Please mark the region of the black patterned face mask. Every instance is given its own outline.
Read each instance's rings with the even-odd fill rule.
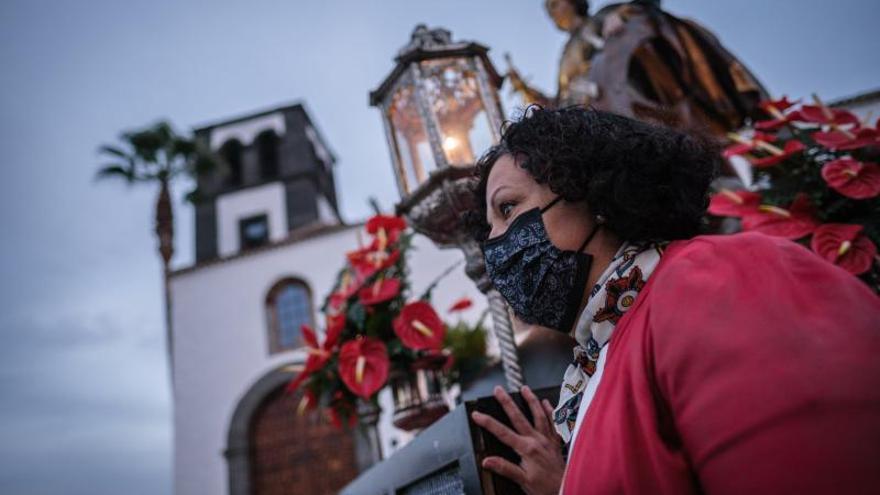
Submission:
[[[572,329],[585,289],[586,279],[592,260],[592,256],[582,252],[599,228],[599,223],[588,236],[578,251],[563,251],[553,245],[548,236],[541,215],[562,198],[558,197],[543,208],[535,208],[519,215],[504,234],[485,241],[482,246],[488,274],[495,287],[506,300],[517,317],[524,322],[543,326],[567,333]]]

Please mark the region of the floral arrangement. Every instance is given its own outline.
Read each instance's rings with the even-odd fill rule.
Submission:
[[[396,216],[376,215],[368,220],[365,227],[370,238],[368,244],[348,253],[331,292],[320,307],[325,320],[324,340],[320,343],[316,332],[308,326],[301,327],[308,355],[304,368],[286,387],[289,394],[304,389],[298,408],[300,413],[319,408],[326,412],[332,422],[339,427],[356,424],[358,400],[376,404],[378,391],[383,388],[394,370],[409,372],[420,363],[440,361],[445,372],[456,370],[455,354],[447,347],[447,327],[430,303],[431,292],[439,280],[435,280],[419,298],[410,300],[406,255],[410,248],[412,233],[407,231],[405,219]],[[472,302],[464,297],[450,308],[451,313],[461,311],[471,306]],[[469,363],[473,356],[463,354],[463,363]],[[478,339],[484,337],[478,324]]]
[[[880,293],[880,259],[877,255],[877,245],[880,241],[880,167],[877,162],[880,151],[880,120],[872,127],[849,111],[827,107],[815,96],[813,105],[790,101],[786,98],[760,103],[768,118],[755,122],[752,129],[728,135],[734,143],[723,151],[725,157],[741,156],[750,162],[755,180],[751,191],[722,189],[711,197],[708,211],[711,215],[740,218],[742,230],[751,230],[795,240],[809,247],[824,259],[860,277],[876,291]]]

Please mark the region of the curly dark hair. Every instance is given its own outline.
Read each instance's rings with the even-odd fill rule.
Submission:
[[[546,109],[534,105],[529,107],[518,121],[507,123],[499,143],[488,150],[476,163],[475,210],[465,220],[476,240],[485,240],[490,229],[486,221],[486,186],[490,171],[500,157],[509,154],[515,156],[518,164],[539,183],[548,185],[552,191],[568,201],[585,200],[591,214],[604,216],[606,227],[624,240],[635,242],[662,241],[689,238],[701,233],[710,183],[718,173],[721,162],[718,142],[698,133],[687,133],[610,113],[577,106],[559,109]]]

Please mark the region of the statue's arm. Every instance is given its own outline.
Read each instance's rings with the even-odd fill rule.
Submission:
[[[513,64],[509,54],[505,54],[505,58],[508,64],[508,70],[505,76],[511,84],[515,92],[521,95],[526,104],[538,104],[544,106],[552,106],[554,99],[528,84],[520,75]]]

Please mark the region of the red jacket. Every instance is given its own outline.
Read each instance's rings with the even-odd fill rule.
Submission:
[[[708,236],[672,243],[631,310],[619,322],[610,341],[604,375],[571,452],[563,494],[833,494],[880,493],[880,299],[860,281],[794,242],[751,233],[728,236]]]

